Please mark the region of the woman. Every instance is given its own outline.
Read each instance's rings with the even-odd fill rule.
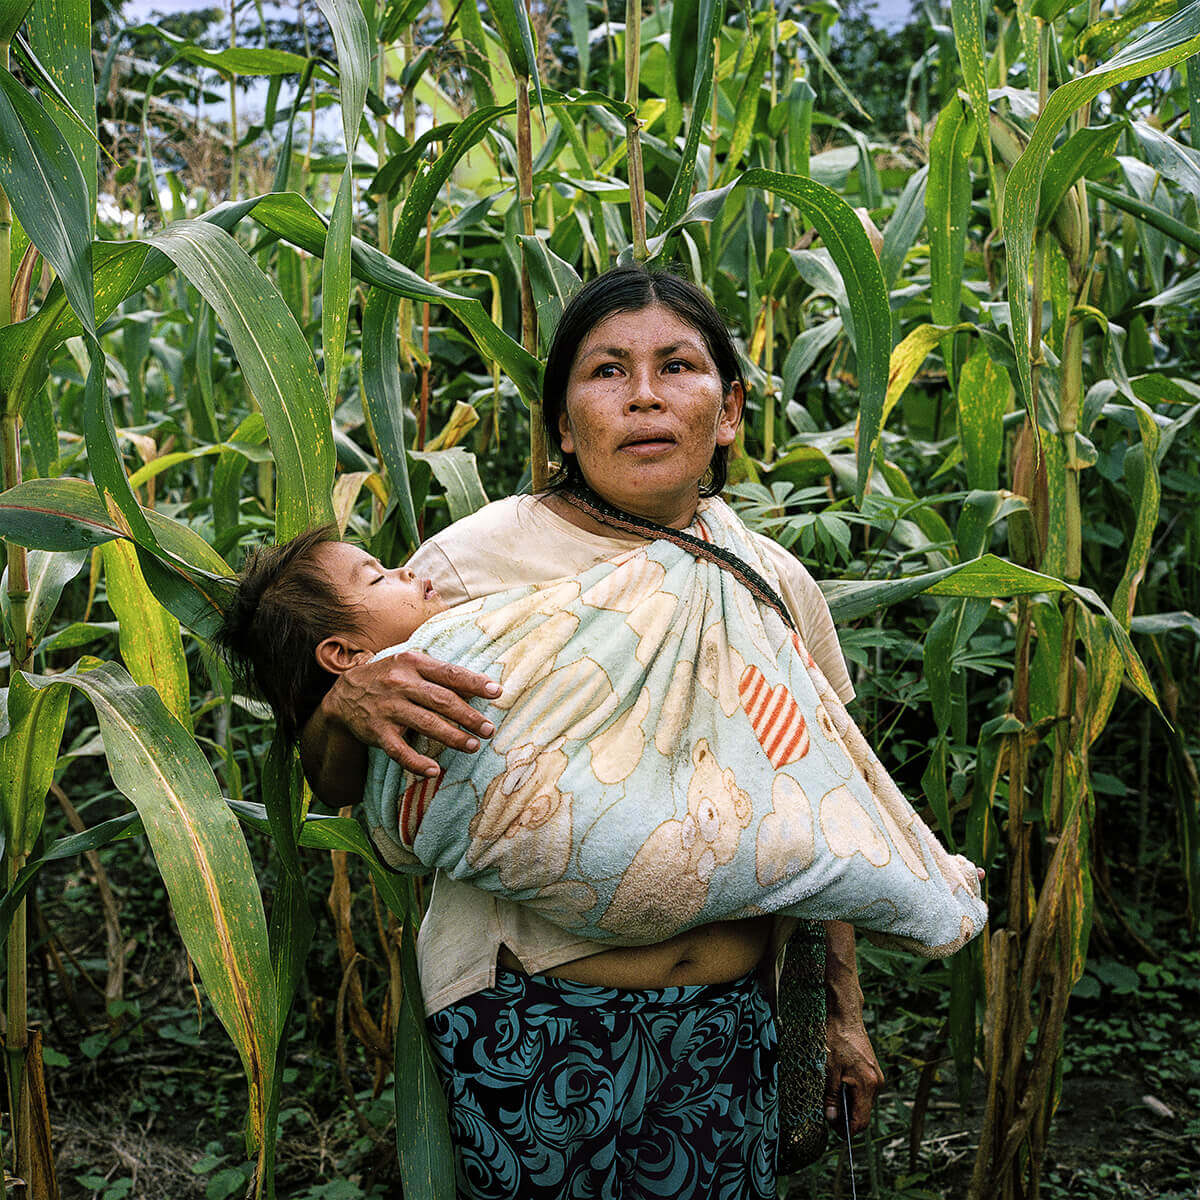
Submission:
[[[471,1196],[775,1196],[775,1030],[757,967],[776,962],[790,925],[768,918],[718,922],[655,945],[623,948],[578,939],[521,907],[438,875],[419,943],[424,999],[447,1090],[462,1193]],[[679,278],[620,267],[586,285],[565,309],[547,359],[542,398],[548,435],[562,455],[561,485],[537,497],[515,497],[490,505],[431,539],[409,563],[451,603],[580,572],[642,539],[616,530],[574,505],[570,485],[583,482],[606,503],[660,525],[686,529],[706,496],[719,492],[746,398],[737,355],[725,326],[702,292]],[[377,745],[403,765],[434,776],[437,764],[413,751],[402,735],[409,730],[470,751],[494,731],[466,701],[498,692],[493,683],[468,671],[411,652],[349,671],[335,684],[306,730],[302,750],[315,790],[329,802],[353,803],[361,794],[366,744]],[[831,923],[826,930],[829,1067],[826,1102],[834,1117],[842,1084],[852,1098],[851,1127],[863,1129],[881,1077],[863,1027],[852,929]],[[827,608],[814,582],[791,556],[763,538],[806,646],[844,700],[853,695]]]

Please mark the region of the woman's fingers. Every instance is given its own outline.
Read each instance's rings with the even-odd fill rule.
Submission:
[[[352,668],[337,679],[328,701],[345,727],[358,741],[380,748],[406,769],[427,775],[437,775],[437,762],[411,747],[411,734],[418,733],[447,747],[468,752],[478,749],[479,738],[493,735],[494,725],[466,699],[479,696],[493,698],[500,694],[500,687],[483,675],[413,650]]]

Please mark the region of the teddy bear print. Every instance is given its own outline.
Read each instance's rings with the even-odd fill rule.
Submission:
[[[694,923],[708,901],[709,881],[718,866],[730,862],[753,813],[750,796],[737,785],[733,770],[720,768],[706,739],[701,739],[692,749],[693,769],[687,793],[687,812],[683,819],[666,819],[650,833],[623,876],[599,924],[625,937],[648,941],[659,941]]]
[[[529,742],[507,751],[504,770],[491,781],[469,826],[471,841],[466,853],[467,863],[477,870],[497,869],[502,885],[509,891],[547,887],[561,879],[569,863],[572,839],[571,796],[560,791],[558,782],[568,762],[561,737],[544,748]]]

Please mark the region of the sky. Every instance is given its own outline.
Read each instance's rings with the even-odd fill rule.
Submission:
[[[216,7],[227,8],[229,0],[127,0],[124,9],[125,18],[132,22],[151,22],[155,13],[164,14]],[[899,29],[909,20],[912,13],[912,0],[874,0],[872,6],[875,23],[885,29]],[[251,87],[239,104],[246,117],[261,115],[266,95],[266,83]],[[322,113],[319,123],[325,135],[336,138],[340,132],[340,117],[332,108]],[[286,6],[266,2],[262,4],[264,15],[269,18],[282,14]],[[225,104],[208,106],[210,116],[219,119],[225,115]],[[295,4],[288,4],[285,9],[295,13]]]

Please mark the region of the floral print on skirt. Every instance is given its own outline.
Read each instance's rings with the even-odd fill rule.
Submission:
[[[498,969],[496,984],[434,1014],[428,1021],[432,1047],[447,1097],[460,1197],[477,1200],[635,1200],[668,1196],[674,1200],[762,1200],[776,1197],[777,1088],[776,1031],[770,1007],[753,974],[732,983],[645,990],[610,989]]]

